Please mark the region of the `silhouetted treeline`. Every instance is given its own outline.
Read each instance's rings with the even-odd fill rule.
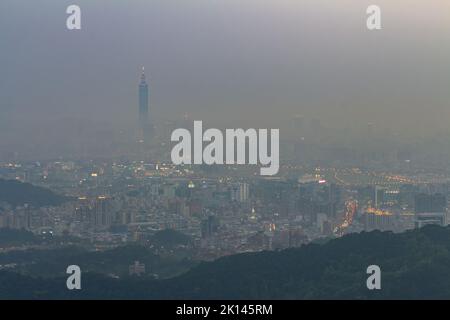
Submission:
[[[24,183],[14,180],[8,180],[0,179],[0,202],[5,202],[14,207],[21,206],[27,204],[33,207],[52,206],[59,205],[70,199],[67,197],[56,194],[50,190],[45,188],[34,186],[28,183]]]
[[[450,228],[428,226],[422,229],[398,234],[376,231],[368,233],[354,234],[330,241],[323,245],[311,244],[298,248],[279,251],[240,254],[221,258],[213,262],[202,263],[183,275],[174,278],[163,280],[127,277],[119,279],[113,279],[103,275],[89,273],[83,274],[82,291],[70,291],[65,288],[65,277],[43,279],[4,272],[0,273],[0,298],[15,298],[108,299],[112,298],[133,299],[273,299],[400,299],[450,299]],[[367,267],[374,264],[380,266],[382,274],[382,289],[370,291],[366,288]],[[127,248],[122,248],[123,259],[137,258],[137,256],[127,256]],[[97,253],[99,258],[106,253]],[[111,259],[109,263],[119,263]],[[90,259],[95,259],[95,252]]]

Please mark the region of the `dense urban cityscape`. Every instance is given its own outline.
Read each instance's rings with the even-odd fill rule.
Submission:
[[[321,0],[217,1],[185,0],[137,2],[133,6],[100,0],[69,4],[43,0],[43,6],[7,0],[0,5],[0,21],[8,27],[0,29],[2,74],[0,78],[0,299],[357,299],[450,298],[450,209],[449,48],[446,40],[449,2],[439,0],[424,17],[428,4],[381,0],[381,4],[351,3],[344,7]],[[181,313],[188,314],[184,304]]]
[[[61,156],[57,159],[37,159],[32,162],[18,152],[3,155],[0,167],[0,249],[0,270],[35,276],[56,276],[65,271],[57,264],[49,268],[50,259],[62,249],[65,259],[76,259],[71,256],[74,247],[83,248],[84,252],[103,253],[118,261],[116,265],[100,267],[81,254],[79,265],[88,265],[87,271],[102,274],[113,279],[140,277],[156,280],[170,279],[183,274],[202,262],[243,253],[275,251],[299,247],[311,243],[325,243],[334,238],[376,230],[400,233],[430,225],[444,226],[448,225],[447,211],[450,194],[450,173],[430,164],[425,168],[415,154],[400,147],[374,155],[372,148],[351,148],[325,143],[330,132],[318,120],[295,115],[284,129],[281,144],[282,159],[278,175],[261,177],[258,165],[200,164],[172,164],[170,134],[177,128],[192,128],[193,122],[187,114],[175,121],[159,120],[152,117],[149,89],[143,67],[138,89],[137,121],[127,143],[115,143],[111,155],[97,155],[95,148],[73,156]],[[365,141],[369,145],[379,138],[374,132],[373,124],[369,123]],[[243,157],[249,157],[249,145],[245,145]],[[322,153],[328,154],[325,161],[316,159]],[[15,253],[23,251],[25,256],[18,260]],[[237,143],[246,143],[251,140],[247,137]],[[301,158],[307,150],[310,158]]]
[[[391,153],[380,161],[397,163],[397,171],[384,171],[369,163],[363,168],[330,167],[283,163],[279,175],[272,177],[258,177],[256,166],[223,165],[172,165],[169,158],[170,146],[168,134],[173,127],[193,125],[186,115],[181,121],[155,126],[149,117],[148,87],[143,70],[139,86],[139,111],[136,141],[129,147],[131,158],[79,160],[64,159],[39,161],[9,161],[0,164],[0,177],[6,182],[11,180],[49,189],[64,198],[59,205],[41,206],[31,203],[12,203],[3,198],[0,207],[0,228],[25,229],[37,235],[71,236],[84,240],[91,249],[104,250],[130,243],[147,244],[150,237],[159,231],[168,229],[182,233],[193,240],[189,243],[191,258],[198,260],[212,260],[222,256],[245,252],[282,249],[356,232],[376,230],[400,232],[430,224],[447,225],[447,202],[450,190],[449,174],[439,171],[414,169],[409,159],[393,159]],[[295,152],[302,153],[305,146],[305,137],[299,137],[296,142],[289,141],[283,147],[285,159],[295,159]],[[294,116],[294,129],[303,132],[304,118]],[[305,133],[313,138],[317,133],[318,120],[314,120],[313,133]]]
[[[379,170],[380,164],[367,163],[366,168],[326,167],[282,163],[280,174],[272,177],[258,176],[256,166],[234,165],[172,165],[170,159],[169,132],[178,126],[192,127],[192,121],[185,115],[181,120],[157,126],[149,116],[149,100],[148,87],[143,69],[139,86],[139,108],[135,144],[127,146],[131,158],[79,160],[64,159],[39,161],[12,161],[0,163],[0,178],[12,188],[11,181],[47,188],[63,198],[58,205],[44,206],[23,202],[0,201],[0,228],[27,230],[37,235],[56,236],[70,236],[83,241],[90,250],[106,250],[132,243],[146,246],[155,233],[165,230],[173,230],[189,237],[189,257],[195,260],[213,260],[223,256],[247,252],[284,249],[352,233],[375,230],[401,232],[430,224],[447,225],[447,210],[450,193],[450,173],[414,169],[409,160],[390,154],[381,159],[381,163],[396,162],[398,169],[392,172]],[[320,134],[318,120],[314,118],[309,130],[303,128],[305,119],[298,116],[293,118],[293,129],[312,139]],[[282,146],[285,159],[296,159],[295,152],[302,153],[306,144],[303,136]],[[14,246],[1,251],[21,249]]]

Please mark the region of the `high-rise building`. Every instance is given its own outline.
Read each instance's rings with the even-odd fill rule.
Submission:
[[[416,195],[414,199],[415,205],[415,227],[418,228],[430,224],[435,224],[443,226],[447,224],[446,213],[446,209],[447,201],[445,195],[437,193],[429,195],[421,193]]]
[[[145,71],[143,66],[139,86],[139,126],[140,134],[142,138],[148,138],[151,133],[151,127],[152,129],[151,123],[149,119],[149,98],[148,85],[146,81]]]
[[[99,196],[94,202],[92,211],[91,216],[91,223],[94,228],[98,230],[107,228],[111,226],[113,218],[112,212],[111,199],[107,198],[104,196]]]
[[[245,202],[248,200],[249,196],[249,184],[247,183],[241,182],[231,187],[231,200],[234,201],[241,202]]]
[[[364,231],[371,231],[376,230],[385,231],[394,230],[394,222],[393,215],[389,212],[374,208],[368,208],[364,214]]]
[[[202,220],[201,226],[201,230],[202,238],[204,239],[212,237],[218,230],[219,228],[219,222],[216,216],[211,215],[206,218],[207,219]]]
[[[427,194],[421,193],[414,196],[415,210],[415,214],[416,213],[444,212],[446,209],[447,201],[445,195],[439,193],[433,194]]]
[[[296,115],[292,118],[294,119],[290,119],[290,128],[293,135],[291,135],[297,139],[304,139],[305,133],[305,120],[303,116],[301,115]]]

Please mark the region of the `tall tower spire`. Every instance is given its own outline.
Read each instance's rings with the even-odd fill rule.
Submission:
[[[144,65],[142,68],[141,77],[141,83],[146,83],[145,69]]]
[[[146,81],[145,70],[142,66],[142,71],[140,79],[139,88],[139,124],[140,134],[143,139],[149,138],[149,136],[151,133],[151,124],[149,120],[149,101],[148,103],[149,98],[148,85]]]

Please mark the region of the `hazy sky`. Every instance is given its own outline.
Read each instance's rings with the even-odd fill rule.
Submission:
[[[137,114],[137,87],[141,65],[146,67],[151,93],[151,113],[158,117],[179,116],[186,112],[196,119],[231,123],[244,120],[257,121],[270,126],[272,120],[288,119],[296,114],[319,118],[330,126],[349,126],[359,123],[373,122],[382,126],[405,128],[419,127],[427,129],[446,128],[450,123],[450,0],[161,0],[81,0],[75,1],[53,0],[1,0],[0,8],[0,132],[8,131],[19,135],[23,127],[44,126],[46,122],[68,117],[119,122],[135,121]],[[366,7],[376,3],[382,7],[382,31],[369,32],[366,28]],[[82,8],[82,31],[68,31],[65,25],[66,7],[76,3]]]

